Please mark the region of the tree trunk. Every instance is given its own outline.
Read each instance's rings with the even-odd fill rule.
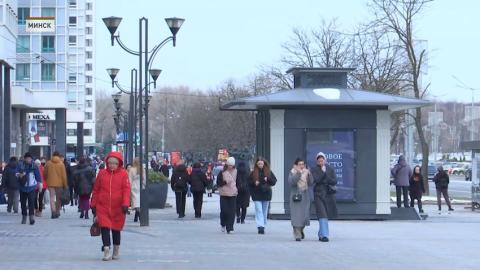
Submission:
[[[424,184],[426,195],[429,195],[428,168],[429,158],[429,147],[427,142],[425,138],[425,135],[422,128],[422,123],[421,118],[422,120],[421,108],[417,108],[416,111],[415,124],[419,138],[421,143],[422,153],[422,165],[421,167]]]

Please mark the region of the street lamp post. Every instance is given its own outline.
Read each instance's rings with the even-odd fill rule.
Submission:
[[[112,46],[117,42],[120,47],[130,54],[138,56],[139,60],[139,89],[140,89],[138,97],[139,103],[139,127],[140,135],[139,156],[145,163],[145,168],[146,174],[145,179],[147,180],[145,186],[143,185],[143,181],[140,182],[141,187],[140,202],[141,207],[140,220],[140,226],[149,226],[148,200],[147,196],[148,178],[148,140],[145,141],[145,157],[143,157],[143,125],[142,121],[143,117],[142,102],[143,97],[148,104],[149,85],[148,82],[148,74],[155,56],[162,47],[170,41],[172,41],[174,47],[176,44],[176,36],[185,19],[173,17],[174,18],[166,18],[165,20],[172,34],[154,47],[151,53],[148,49],[148,19],[144,17],[139,19],[139,47],[138,51],[130,49],[121,42],[119,34],[115,35],[116,30],[121,22],[122,17],[110,17],[102,18],[111,35],[111,42]],[[145,138],[148,139],[148,110],[145,110],[145,123],[146,129]],[[140,178],[143,179],[143,170],[140,170]],[[144,87],[145,92],[143,95],[142,91]],[[149,73],[153,76],[156,74]]]
[[[131,70],[131,87],[129,92],[123,89],[115,79],[119,72],[119,69],[115,68],[108,68],[107,72],[112,80],[112,89],[115,85],[123,93],[129,94],[129,103],[128,124],[127,141],[128,139],[127,152],[127,160],[126,158],[127,163],[132,163],[134,155],[134,145],[136,131],[136,115],[137,91],[136,86],[137,72],[136,68]],[[121,94],[115,94],[119,96]]]

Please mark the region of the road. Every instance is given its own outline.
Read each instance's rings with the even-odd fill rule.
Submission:
[[[454,199],[461,200],[470,200],[471,198],[471,181],[465,181],[465,180],[464,176],[459,176],[451,175],[450,177],[449,192],[449,196]],[[429,186],[430,196],[436,196],[435,184],[430,180],[429,182]],[[395,186],[391,185],[391,192],[395,193]]]
[[[464,176],[458,176],[452,175],[450,177],[449,192],[449,196],[453,198],[454,199],[471,199],[471,181],[465,181],[465,180]],[[429,185],[430,195],[432,196],[436,196],[435,184],[431,181],[429,181]]]

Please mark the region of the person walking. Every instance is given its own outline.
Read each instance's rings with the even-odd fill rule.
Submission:
[[[162,174],[168,178],[170,175],[169,169],[169,165],[168,160],[164,159],[162,165],[161,165],[159,170]]]
[[[20,193],[19,192],[20,185],[18,180],[19,172],[19,166],[17,158],[13,156],[10,158],[8,163],[4,169],[2,179],[2,186],[6,191],[8,197],[7,204],[7,212],[11,214],[12,208],[14,213],[18,213],[18,209]]]
[[[290,186],[290,198],[289,203],[290,207],[291,223],[292,224],[294,237],[296,241],[300,241],[305,238],[304,230],[305,226],[310,226],[310,207],[312,199],[310,196],[309,187],[313,186],[313,177],[309,170],[305,167],[305,163],[303,159],[297,158],[294,163],[293,167],[290,172],[288,178],[288,182]]]
[[[42,161],[38,159],[36,161],[35,159],[35,164],[39,170],[40,176],[42,183],[42,188],[38,193],[36,198],[35,209],[35,216],[37,217],[41,217],[42,215],[42,211],[44,208],[44,195],[47,188],[47,185],[43,175],[45,162],[42,163]],[[44,159],[41,160],[45,161]]]
[[[410,179],[409,183],[410,201],[410,207],[414,208],[414,200],[417,200],[418,205],[419,213],[424,213],[423,209],[422,208],[422,194],[426,192],[425,191],[422,174],[421,173],[421,167],[418,165],[414,167],[413,174]]]
[[[409,184],[409,180],[412,175],[412,171],[410,167],[407,163],[403,155],[401,155],[398,160],[397,164],[392,168],[391,173],[394,179],[394,183],[396,187],[397,208],[401,208],[401,198],[403,193],[403,204],[405,208],[409,208],[408,193]]]
[[[319,152],[316,157],[316,165],[310,170],[313,178],[314,192],[314,202],[315,204],[317,217],[319,221],[319,229],[318,233],[319,241],[324,242],[329,242],[329,232],[328,219],[334,218],[338,216],[335,196],[337,183],[335,171],[331,166],[327,164],[327,159],[325,153]]]
[[[208,197],[212,197],[213,189],[213,184],[214,178],[212,170],[212,164],[210,163],[207,168],[207,170],[205,174],[206,175],[207,183],[207,195]]]
[[[76,159],[71,157],[70,161],[65,157],[61,156],[66,171],[68,188],[70,196],[70,206],[78,205],[78,201],[76,197],[75,187],[73,177],[73,172],[75,169],[76,163]]]
[[[61,158],[59,152],[55,151],[51,159],[46,164],[44,170],[44,179],[46,180],[49,193],[50,204],[51,212],[51,218],[54,219],[59,217],[60,215],[61,201],[62,191],[68,187],[67,183],[67,179],[66,170]]]
[[[87,162],[85,157],[81,157],[78,161],[78,163],[75,168],[75,169],[72,173],[76,192],[80,198],[78,203],[81,214],[80,213],[80,218],[89,219],[88,213],[90,209],[90,198],[93,188],[95,181],[95,174],[94,170]]]
[[[27,212],[29,216],[29,222],[31,226],[35,223],[34,214],[35,205],[36,203],[37,191],[42,189],[42,181],[40,177],[40,173],[38,167],[34,164],[32,155],[27,152],[24,156],[24,161],[20,165],[19,171],[20,193],[20,198],[22,214],[22,219],[21,223],[26,225],[27,217]],[[28,212],[26,211],[28,206]]]
[[[128,174],[123,167],[123,162],[122,153],[118,152],[110,152],[106,158],[107,168],[99,172],[94,185],[91,202],[92,211],[101,229],[103,254],[103,260],[106,261],[113,259],[119,259],[119,252],[121,237],[121,231],[124,227],[126,215],[130,202],[130,196],[131,192]],[[111,232],[113,243],[113,252],[110,257],[110,249],[111,243],[110,232]]]
[[[185,218],[186,196],[188,189],[188,184],[190,176],[187,171],[187,169],[183,162],[184,161],[179,161],[176,166],[172,175],[171,180],[171,189],[175,192],[176,202],[176,210],[179,218]]]
[[[191,187],[191,190],[193,194],[193,203],[195,214],[195,218],[201,218],[201,214],[203,201],[203,194],[205,193],[205,189],[207,184],[207,179],[205,173],[202,172],[201,165],[199,162],[193,163],[192,173],[189,179],[189,183]]]
[[[244,225],[247,212],[247,208],[249,207],[250,198],[249,185],[249,176],[250,172],[245,162],[239,161],[237,168],[237,174],[236,183],[238,191],[236,202],[236,214],[237,218],[236,222]]]
[[[449,178],[448,174],[444,170],[442,166],[437,167],[437,172],[435,175],[433,179],[433,183],[434,181],[436,188],[437,200],[438,210],[440,215],[441,213],[441,199],[442,193],[448,208],[449,213],[453,211],[455,211],[454,210],[451,205],[450,199],[448,193]]]
[[[228,235],[234,231],[235,216],[236,202],[236,198],[238,191],[236,186],[237,170],[235,167],[235,160],[233,157],[229,157],[224,167],[223,171],[218,174],[217,179],[217,186],[219,187],[220,201],[220,220],[221,228],[222,232],[227,232]]]
[[[140,179],[140,171],[142,167],[140,163],[139,158],[135,158],[129,171],[128,172],[130,182],[131,194],[131,206],[135,211],[134,218],[134,222],[138,222],[140,218],[140,184],[141,186]],[[144,169],[143,171],[143,184],[145,187],[146,181],[146,173]]]
[[[257,224],[258,234],[265,234],[265,228],[267,221],[268,214],[270,202],[272,198],[272,188],[276,183],[277,179],[273,173],[270,169],[267,161],[261,157],[258,157],[255,163],[254,169],[250,176],[249,180],[251,192],[251,196],[255,206],[255,219]]]

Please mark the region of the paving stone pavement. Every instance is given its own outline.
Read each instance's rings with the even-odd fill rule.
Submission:
[[[270,220],[265,235],[258,235],[253,217],[249,214],[246,224],[236,225],[233,235],[221,234],[218,215],[218,196],[210,198],[205,197],[203,218],[199,221],[193,218],[192,198],[187,198],[187,218],[180,220],[176,218],[175,209],[150,210],[150,227],[141,227],[133,221],[133,215],[127,216],[127,223],[122,233],[121,260],[105,262],[101,261],[101,238],[88,236],[91,220],[79,219],[76,208],[68,206],[60,219],[52,220],[48,209],[34,226],[20,224],[20,216],[6,213],[5,206],[0,206],[0,270],[31,269],[39,270],[48,269],[113,269],[117,270],[130,269],[259,269],[267,267],[273,269],[449,269],[478,269],[480,262],[478,251],[480,240],[480,214],[458,206],[453,214],[437,213],[434,206],[426,206],[426,211],[430,216],[426,221],[330,221],[331,243],[320,243],[315,235],[319,224],[314,221],[306,230],[306,241],[294,242],[289,221]],[[253,204],[248,210],[253,214]],[[169,203],[175,200],[169,196]]]

